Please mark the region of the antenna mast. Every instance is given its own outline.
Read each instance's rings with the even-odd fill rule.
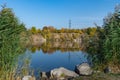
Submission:
[[[71,29],[71,20],[69,20],[69,29]]]

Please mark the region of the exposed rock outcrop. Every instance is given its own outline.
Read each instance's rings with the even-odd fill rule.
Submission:
[[[31,40],[31,44],[34,45],[40,45],[44,43],[45,41],[46,43],[46,39],[44,38],[43,37],[43,36],[39,34],[37,34],[33,35],[35,34],[31,35],[30,40]]]

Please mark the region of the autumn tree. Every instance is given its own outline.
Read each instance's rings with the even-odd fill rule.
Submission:
[[[35,26],[32,26],[31,30],[30,30],[32,34],[36,34],[37,32],[37,30]]]

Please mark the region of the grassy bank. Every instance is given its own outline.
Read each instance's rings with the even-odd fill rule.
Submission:
[[[90,76],[82,76],[72,79],[75,80],[119,80],[120,78],[120,74],[109,74],[101,73],[97,73],[95,74],[94,74]]]

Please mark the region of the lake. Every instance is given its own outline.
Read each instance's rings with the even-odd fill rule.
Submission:
[[[36,72],[34,73],[37,74],[39,72],[43,71],[47,72],[55,68],[64,67],[70,70],[74,70],[76,65],[80,64],[84,62],[90,63],[88,62],[90,62],[87,57],[88,57],[88,54],[79,50],[77,49],[79,48],[77,48],[72,51],[72,48],[71,50],[68,48],[61,48],[57,49],[59,48],[55,49],[57,48],[52,49],[54,48],[49,49],[51,48],[46,49],[50,51],[46,51],[43,49],[36,49],[32,47],[31,49],[29,48],[30,49],[26,49],[25,53],[19,56],[19,66],[25,66],[23,65],[26,59],[29,62],[27,67],[28,67]]]

